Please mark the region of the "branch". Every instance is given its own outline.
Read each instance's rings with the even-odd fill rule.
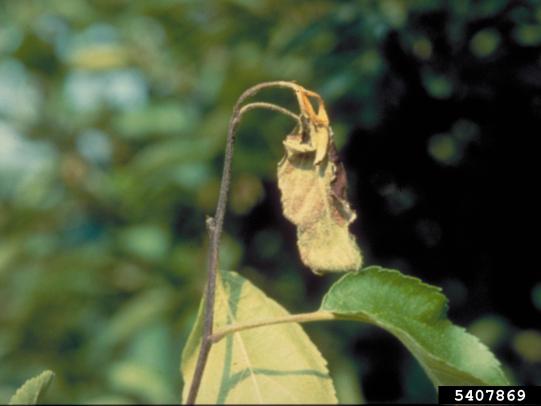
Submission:
[[[228,192],[230,187],[232,162],[236,132],[243,114],[255,108],[265,108],[280,112],[294,118],[299,122],[299,116],[279,106],[268,103],[254,103],[241,107],[246,99],[253,96],[263,89],[272,87],[287,88],[296,91],[300,87],[292,82],[276,81],[262,83],[249,88],[240,96],[235,105],[228,129],[224,163],[217,206],[214,218],[207,219],[207,226],[210,240],[207,256],[207,271],[208,277],[205,291],[204,318],[202,339],[201,346],[187,399],[187,404],[194,404],[200,387],[210,350],[213,343],[212,338],[213,331],[215,293],[219,255],[219,248],[227,202]]]

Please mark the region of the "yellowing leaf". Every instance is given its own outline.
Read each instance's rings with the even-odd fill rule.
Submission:
[[[278,165],[278,185],[281,191],[281,198],[284,215],[297,226],[297,240],[301,258],[304,264],[312,269],[315,274],[357,270],[362,266],[362,256],[354,238],[349,231],[349,225],[357,217],[347,201],[346,190],[347,182],[345,170],[337,154],[327,114],[320,97],[301,88],[297,93],[301,111],[302,128],[298,128],[296,133],[288,136],[284,142],[286,154]],[[318,97],[319,102],[318,114],[314,112],[308,96]]]
[[[279,325],[267,326],[231,334],[212,346],[196,402],[210,404],[237,403],[263,404],[296,403],[337,403],[334,387],[326,366],[326,362],[298,323],[289,323]],[[221,272],[217,284],[214,326],[215,330],[233,323],[280,317],[288,315],[286,310],[245,279],[233,272]],[[186,401],[200,347],[203,319],[201,310],[182,355],[181,370],[184,380],[183,401]]]
[[[33,405],[37,404],[40,398],[49,386],[54,377],[54,372],[47,370],[36,376],[26,381],[16,392],[12,397],[9,402],[10,405],[16,405],[20,404]]]

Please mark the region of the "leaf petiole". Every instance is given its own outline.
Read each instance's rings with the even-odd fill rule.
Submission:
[[[278,105],[266,102],[253,102],[243,106],[240,110],[239,116],[240,116],[249,111],[258,108],[271,110],[285,115],[295,120],[300,128],[302,125],[300,120],[300,116],[294,113],[289,110]]]
[[[217,331],[209,337],[213,343],[216,343],[226,336],[233,333],[255,328],[260,327],[288,323],[300,323],[331,320],[341,319],[341,317],[331,312],[318,310],[314,312],[295,314],[282,317],[263,320],[257,320],[248,322],[233,324],[227,326]]]

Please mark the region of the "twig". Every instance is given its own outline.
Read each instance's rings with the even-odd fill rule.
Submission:
[[[209,234],[209,246],[207,256],[207,271],[208,277],[205,291],[204,318],[202,340],[198,357],[187,400],[187,404],[194,404],[199,390],[210,350],[213,343],[211,339],[213,332],[215,293],[219,255],[219,248],[226,208],[228,193],[230,187],[232,162],[236,130],[244,113],[254,108],[266,108],[292,116],[298,121],[301,120],[298,116],[286,109],[269,103],[253,103],[242,108],[241,107],[245,100],[263,89],[273,87],[287,88],[297,91],[300,87],[292,82],[277,81],[261,83],[250,88],[240,96],[235,105],[228,129],[224,163],[217,206],[214,218],[206,221]]]

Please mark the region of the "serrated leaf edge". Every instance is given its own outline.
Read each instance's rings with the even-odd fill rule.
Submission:
[[[34,397],[30,403],[23,403],[26,404],[36,404],[41,396],[48,388],[55,376],[54,372],[50,370],[46,370],[38,375],[29,379],[23,383],[23,385],[18,388],[14,394],[10,399],[9,404],[10,405],[22,404],[22,402],[18,401],[18,397],[20,396],[31,387],[31,385],[39,381],[43,381],[37,389],[35,390],[33,395]]]
[[[510,383],[508,379],[500,368],[494,368],[502,366],[500,362],[492,353],[489,348],[474,335],[468,332],[464,327],[455,325],[447,318],[448,310],[448,299],[442,292],[441,288],[424,282],[419,278],[403,274],[400,271],[392,269],[386,269],[379,266],[370,266],[360,270],[348,273],[344,275],[335,282],[324,296],[322,300],[320,309],[330,311],[322,307],[329,295],[336,289],[339,284],[343,283],[346,279],[354,277],[368,270],[373,270],[382,273],[393,274],[404,278],[432,291],[440,296],[444,299],[442,312],[440,313],[439,320],[446,321],[455,327],[461,330],[461,332],[469,336],[482,348],[489,353],[495,365],[490,369],[494,369],[504,382]],[[419,347],[415,339],[408,333],[402,329],[395,326],[390,326],[375,319],[365,312],[362,312],[367,322],[380,327],[389,332],[393,330],[398,332],[405,337],[420,351],[425,352],[432,360],[442,364],[452,369],[457,370],[466,375],[471,377],[481,385],[486,384],[482,380],[468,372],[453,365],[423,348]],[[350,311],[345,311],[336,314],[338,315],[357,314],[360,312]],[[430,372],[425,370],[429,376],[433,376]]]

